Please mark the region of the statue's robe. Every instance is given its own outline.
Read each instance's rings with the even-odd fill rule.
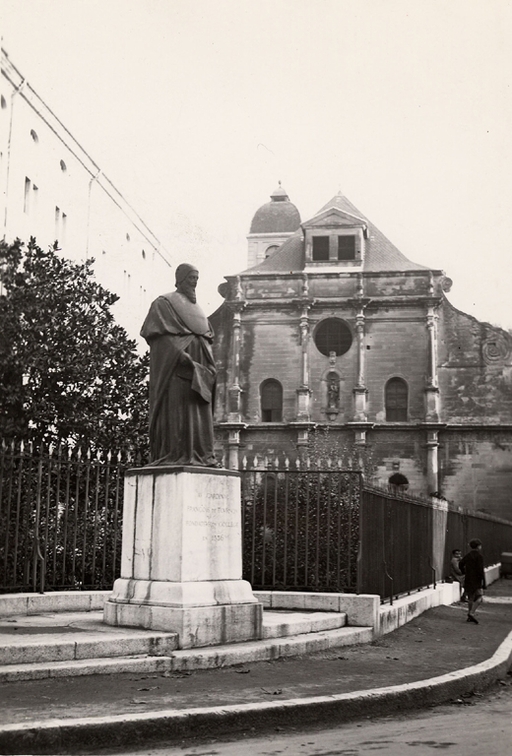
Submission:
[[[213,424],[214,395],[216,372],[211,346],[213,331],[201,308],[179,291],[159,296],[152,304],[140,333],[150,346],[150,418],[149,429],[151,465],[182,465],[215,466]],[[180,365],[180,357],[185,351],[193,361],[193,365]]]

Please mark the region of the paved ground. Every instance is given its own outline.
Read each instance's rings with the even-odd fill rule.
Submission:
[[[314,655],[212,670],[150,675],[123,674],[17,682],[0,683],[0,724],[16,724],[89,717],[156,713],[171,709],[186,712],[192,708],[281,701],[362,691],[428,679],[477,664],[490,658],[512,629],[512,579],[495,582],[486,593],[487,600],[479,611],[480,625],[466,623],[466,607],[460,604],[432,609],[394,632],[369,645],[340,648]]]

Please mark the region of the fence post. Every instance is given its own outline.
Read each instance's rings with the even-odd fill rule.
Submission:
[[[356,572],[356,594],[362,593],[363,573],[362,575],[363,561],[363,531],[365,519],[365,512],[366,500],[364,496],[363,481],[362,474],[360,474],[358,484],[359,512],[358,548]]]

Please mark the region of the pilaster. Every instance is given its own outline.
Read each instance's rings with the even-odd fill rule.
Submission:
[[[240,384],[240,349],[241,327],[241,314],[246,305],[243,295],[240,279],[237,276],[236,300],[230,302],[229,306],[233,314],[232,328],[233,332],[231,360],[228,393],[228,421],[236,423],[241,421],[241,398],[242,390]]]
[[[309,370],[308,351],[310,331],[309,314],[309,310],[312,304],[308,301],[302,303],[302,310],[300,320],[301,358],[301,372],[299,388],[297,390],[297,420],[308,422],[310,419],[310,401],[311,391],[309,387]],[[304,296],[308,296],[308,280],[306,275],[303,285],[303,292]]]
[[[355,325],[357,348],[357,383],[353,390],[354,396],[354,422],[367,422],[367,396],[365,362],[365,319],[364,310],[368,301],[362,298],[362,284],[360,280],[358,287],[358,298],[354,303],[356,307],[356,321]]]
[[[438,452],[439,448],[438,433],[438,429],[429,429],[427,432],[427,482],[429,495],[439,490],[438,459]]]
[[[239,460],[239,456],[241,427],[235,428],[233,427],[229,429],[228,444],[228,467],[232,470],[238,470],[240,465]]]
[[[303,452],[307,450],[309,443],[309,432],[315,427],[313,423],[304,423],[299,422],[295,423],[290,423],[290,426],[296,429],[297,435],[297,447],[299,455]]]
[[[425,393],[425,416],[427,421],[435,422],[439,421],[439,394],[437,364],[437,314],[434,306],[430,304],[427,308],[426,324],[428,335],[428,358]]]

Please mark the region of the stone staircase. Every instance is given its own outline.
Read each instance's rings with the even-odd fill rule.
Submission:
[[[347,627],[347,615],[342,612],[277,610],[264,610],[262,640],[217,646],[178,650],[178,634],[132,628],[104,625],[102,611],[73,611],[56,611],[0,616],[0,681],[22,680],[129,672],[169,674],[183,670],[204,669],[274,659],[284,656],[299,655],[338,646],[367,642],[372,639],[372,628]]]

